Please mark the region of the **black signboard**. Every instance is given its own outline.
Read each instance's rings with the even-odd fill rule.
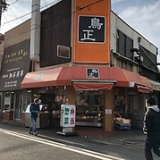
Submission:
[[[25,75],[29,70],[30,66],[30,58],[29,54],[30,44],[30,40],[26,40],[24,41],[9,47],[5,48],[2,65],[2,70],[0,74],[0,91],[9,91],[16,90],[20,89],[21,82],[23,79]]]
[[[99,69],[97,68],[87,68],[87,78],[99,78]]]
[[[79,16],[79,33],[78,40],[79,42],[100,43],[104,43],[105,41],[105,17],[97,16]]]

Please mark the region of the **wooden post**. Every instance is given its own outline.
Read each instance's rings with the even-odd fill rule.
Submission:
[[[114,125],[113,119],[114,105],[114,90],[108,90],[106,91],[105,92],[105,99],[104,114],[104,130],[107,131],[113,131]]]

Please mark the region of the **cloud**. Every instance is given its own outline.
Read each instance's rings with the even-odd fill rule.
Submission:
[[[142,6],[144,7],[134,6],[135,7],[130,6],[125,9],[120,13],[119,14],[120,17],[132,27],[135,29],[147,39],[152,43],[158,47],[160,50],[160,23],[159,19],[160,15],[160,9],[159,11],[160,5],[160,1],[156,1],[154,4],[146,5]]]
[[[30,19],[30,14],[29,14],[31,11],[31,2],[26,0],[22,0],[24,1],[20,3],[10,3],[7,8],[7,10],[2,13],[1,29],[1,33],[4,33],[12,28],[16,27],[18,25],[24,21],[26,21],[29,17]]]
[[[7,3],[9,4],[7,10],[2,13],[2,21],[1,25],[0,32],[4,34],[7,31],[15,27],[23,22],[27,20],[31,17],[31,11],[32,1],[30,0],[18,0],[20,1],[13,0],[12,2],[10,1]],[[61,0],[44,0],[46,1],[41,1],[41,8],[45,9],[46,8],[51,6],[60,1]]]
[[[122,2],[123,1],[127,1],[125,0],[111,0],[112,4]]]
[[[133,1],[123,0],[111,0],[112,2],[112,6],[115,6],[118,11],[118,15],[127,23],[141,34],[160,49],[160,23],[159,19],[160,15],[160,9],[159,11],[160,5],[160,0],[137,0]],[[12,28],[16,27],[16,26],[30,18],[31,8],[31,1],[29,0],[21,0],[8,7],[8,10],[2,13],[2,21],[0,31],[2,33],[4,33]],[[43,0],[41,2],[41,8],[42,6],[46,6],[49,4],[53,4],[61,0],[48,0],[43,1]],[[10,4],[15,1],[10,2]]]

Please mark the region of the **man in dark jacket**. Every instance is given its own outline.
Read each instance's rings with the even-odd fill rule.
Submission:
[[[152,97],[146,100],[146,106],[147,110],[144,117],[144,124],[143,131],[147,136],[145,142],[145,154],[146,160],[153,160],[152,154],[151,150],[153,149],[153,151],[159,158],[160,156],[160,151],[159,147],[160,141],[160,111],[158,107],[154,98]]]
[[[36,98],[34,100],[34,104],[33,102],[30,106],[30,112],[31,124],[29,134],[32,134],[37,135],[38,134],[37,131],[36,126],[36,122],[38,114],[38,113],[40,110],[39,100],[40,99]]]

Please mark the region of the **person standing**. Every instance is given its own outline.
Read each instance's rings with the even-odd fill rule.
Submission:
[[[29,132],[29,134],[33,134],[36,135],[38,134],[36,126],[36,122],[38,115],[39,110],[40,112],[40,107],[39,100],[40,99],[36,98],[34,100],[34,104],[33,102],[30,106],[30,112],[31,124]]]
[[[147,110],[144,117],[144,122],[143,131],[145,135],[146,133],[145,146],[145,156],[146,160],[153,160],[152,151],[153,148],[153,152],[159,157],[160,157],[160,148],[159,150],[160,142],[160,110],[156,104],[156,102],[154,98],[152,97],[146,100],[146,106]]]

